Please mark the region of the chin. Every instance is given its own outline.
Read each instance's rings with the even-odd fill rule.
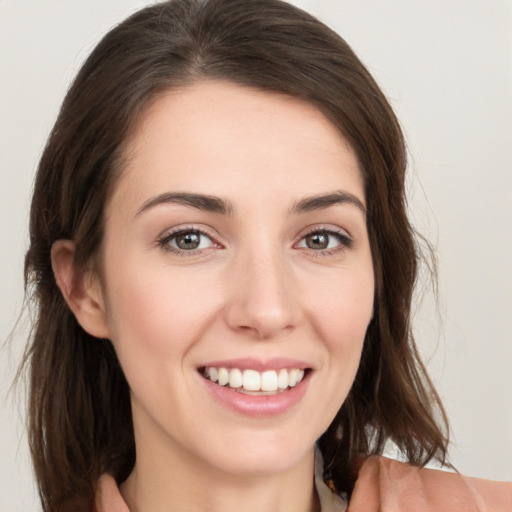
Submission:
[[[255,434],[248,440],[238,440],[234,438],[228,443],[228,449],[223,446],[214,457],[211,457],[211,462],[217,469],[229,474],[242,476],[269,475],[283,473],[291,470],[303,461],[307,456],[312,456],[314,448],[314,441],[295,440],[289,436],[272,436],[276,439],[269,439],[269,435],[261,435]]]

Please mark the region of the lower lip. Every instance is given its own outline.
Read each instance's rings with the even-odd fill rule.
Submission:
[[[200,375],[209,391],[221,404],[238,413],[249,416],[264,417],[270,417],[282,414],[294,407],[305,395],[311,376],[311,372],[307,372],[303,380],[294,387],[272,395],[248,395],[234,390],[226,386],[220,386],[207,379]]]

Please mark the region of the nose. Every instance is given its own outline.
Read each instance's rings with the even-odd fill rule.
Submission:
[[[226,320],[231,329],[249,334],[256,339],[268,339],[293,330],[297,325],[300,319],[300,310],[293,272],[285,254],[281,254],[278,250],[271,248],[265,251],[260,247],[258,251],[248,251],[244,254],[239,255],[230,270],[229,285],[229,297],[226,308]]]

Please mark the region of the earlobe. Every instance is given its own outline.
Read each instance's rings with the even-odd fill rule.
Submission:
[[[84,330],[93,336],[100,338],[110,338],[106,319],[105,307],[99,279],[88,272],[82,272],[76,269],[74,260],[75,250],[75,244],[70,240],[58,240],[52,245],[51,257],[53,272],[58,286],[69,307]]]

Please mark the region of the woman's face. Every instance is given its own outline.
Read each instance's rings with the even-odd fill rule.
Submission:
[[[282,95],[245,88],[225,82],[202,82],[180,90],[174,90],[154,100],[141,116],[127,141],[126,167],[108,204],[103,252],[105,323],[130,386],[138,457],[177,456],[216,470],[242,474],[268,474],[290,469],[310,452],[317,438],[325,431],[349,392],[359,363],[365,333],[372,316],[374,285],[371,254],[366,227],[364,185],[354,152],[329,121],[310,104]]]

